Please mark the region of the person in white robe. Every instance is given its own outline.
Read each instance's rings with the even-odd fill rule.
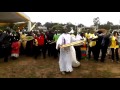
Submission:
[[[66,48],[61,48],[60,47],[61,45],[70,43],[75,41],[73,37],[72,39],[72,36],[69,34],[65,32],[66,33],[61,34],[56,43],[56,49],[60,48],[60,52],[59,63],[60,72],[61,70],[62,74],[65,74],[65,72],[72,72],[73,70],[72,64],[73,58],[72,54],[74,53],[72,53],[74,50],[73,46],[65,47]]]
[[[77,60],[76,56],[76,52],[74,46],[71,46],[72,52],[71,50],[72,62],[72,67],[79,67],[80,66],[80,62]],[[73,41],[79,41],[81,39],[75,38],[77,37],[73,34],[71,34],[71,35],[73,39]]]

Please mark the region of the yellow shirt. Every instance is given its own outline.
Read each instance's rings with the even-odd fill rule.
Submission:
[[[90,37],[94,36],[90,33],[85,36],[87,37],[85,38],[90,39]]]
[[[111,41],[110,49],[111,48],[115,48],[113,49],[119,48],[119,45],[116,45],[116,39],[115,41],[116,37],[114,36],[112,36]]]
[[[85,37],[87,38],[88,34],[89,33],[85,33]]]
[[[96,45],[96,41],[91,41],[90,39],[89,46],[92,47]],[[94,35],[95,34],[90,34],[90,38],[89,39],[91,38],[94,39],[99,37]]]
[[[26,48],[26,43],[28,42],[24,39],[26,39],[26,35],[24,34],[21,35],[21,41],[23,42],[21,42],[24,48]]]

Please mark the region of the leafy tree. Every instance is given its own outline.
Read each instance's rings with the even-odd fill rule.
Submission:
[[[41,23],[39,22],[38,21],[36,25],[38,26],[41,26]]]
[[[113,23],[109,21],[107,21],[107,25],[112,26],[113,26]]]
[[[63,28],[63,26],[58,24],[56,24],[52,27],[52,30],[55,30],[53,31],[58,30],[62,30]]]
[[[97,27],[101,24],[100,23],[99,17],[93,19],[94,27],[95,25],[97,30],[99,28]]]
[[[69,32],[70,31],[72,26],[73,30],[75,30],[76,29],[75,25],[74,25],[71,23],[67,23],[66,26]]]
[[[83,24],[79,24],[78,27],[84,27],[84,25]]]
[[[46,26],[48,30],[49,29],[53,27],[53,23],[49,22],[47,22],[44,24],[45,28]]]

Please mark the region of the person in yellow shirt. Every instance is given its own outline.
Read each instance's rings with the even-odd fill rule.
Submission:
[[[112,63],[115,60],[115,56],[116,56],[116,61],[119,62],[119,54],[118,53],[119,44],[118,44],[118,32],[115,31],[115,32],[113,33],[113,36],[111,37],[111,45],[110,45],[111,51],[112,51]],[[114,56],[114,55],[116,55]]]
[[[91,59],[91,51],[94,57],[95,60],[95,50],[96,46],[95,48],[96,43],[97,42],[93,40],[98,37],[96,36],[98,35],[96,35],[92,32],[93,33],[89,34],[88,41],[88,46],[89,44],[88,49],[88,59]]]
[[[21,32],[20,35],[21,46],[20,49],[20,54],[25,54],[25,50],[27,41],[26,40],[26,36],[24,32]]]

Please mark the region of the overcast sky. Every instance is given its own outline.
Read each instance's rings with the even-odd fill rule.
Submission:
[[[31,21],[36,22],[41,22],[43,24],[46,22],[52,22],[65,23],[70,22],[77,25],[78,24],[82,23],[83,24],[86,26],[90,26],[93,25],[93,18],[99,17],[100,19],[100,23],[103,24],[104,24],[108,21],[113,22],[113,24],[120,24],[120,12],[23,12],[31,18]]]

